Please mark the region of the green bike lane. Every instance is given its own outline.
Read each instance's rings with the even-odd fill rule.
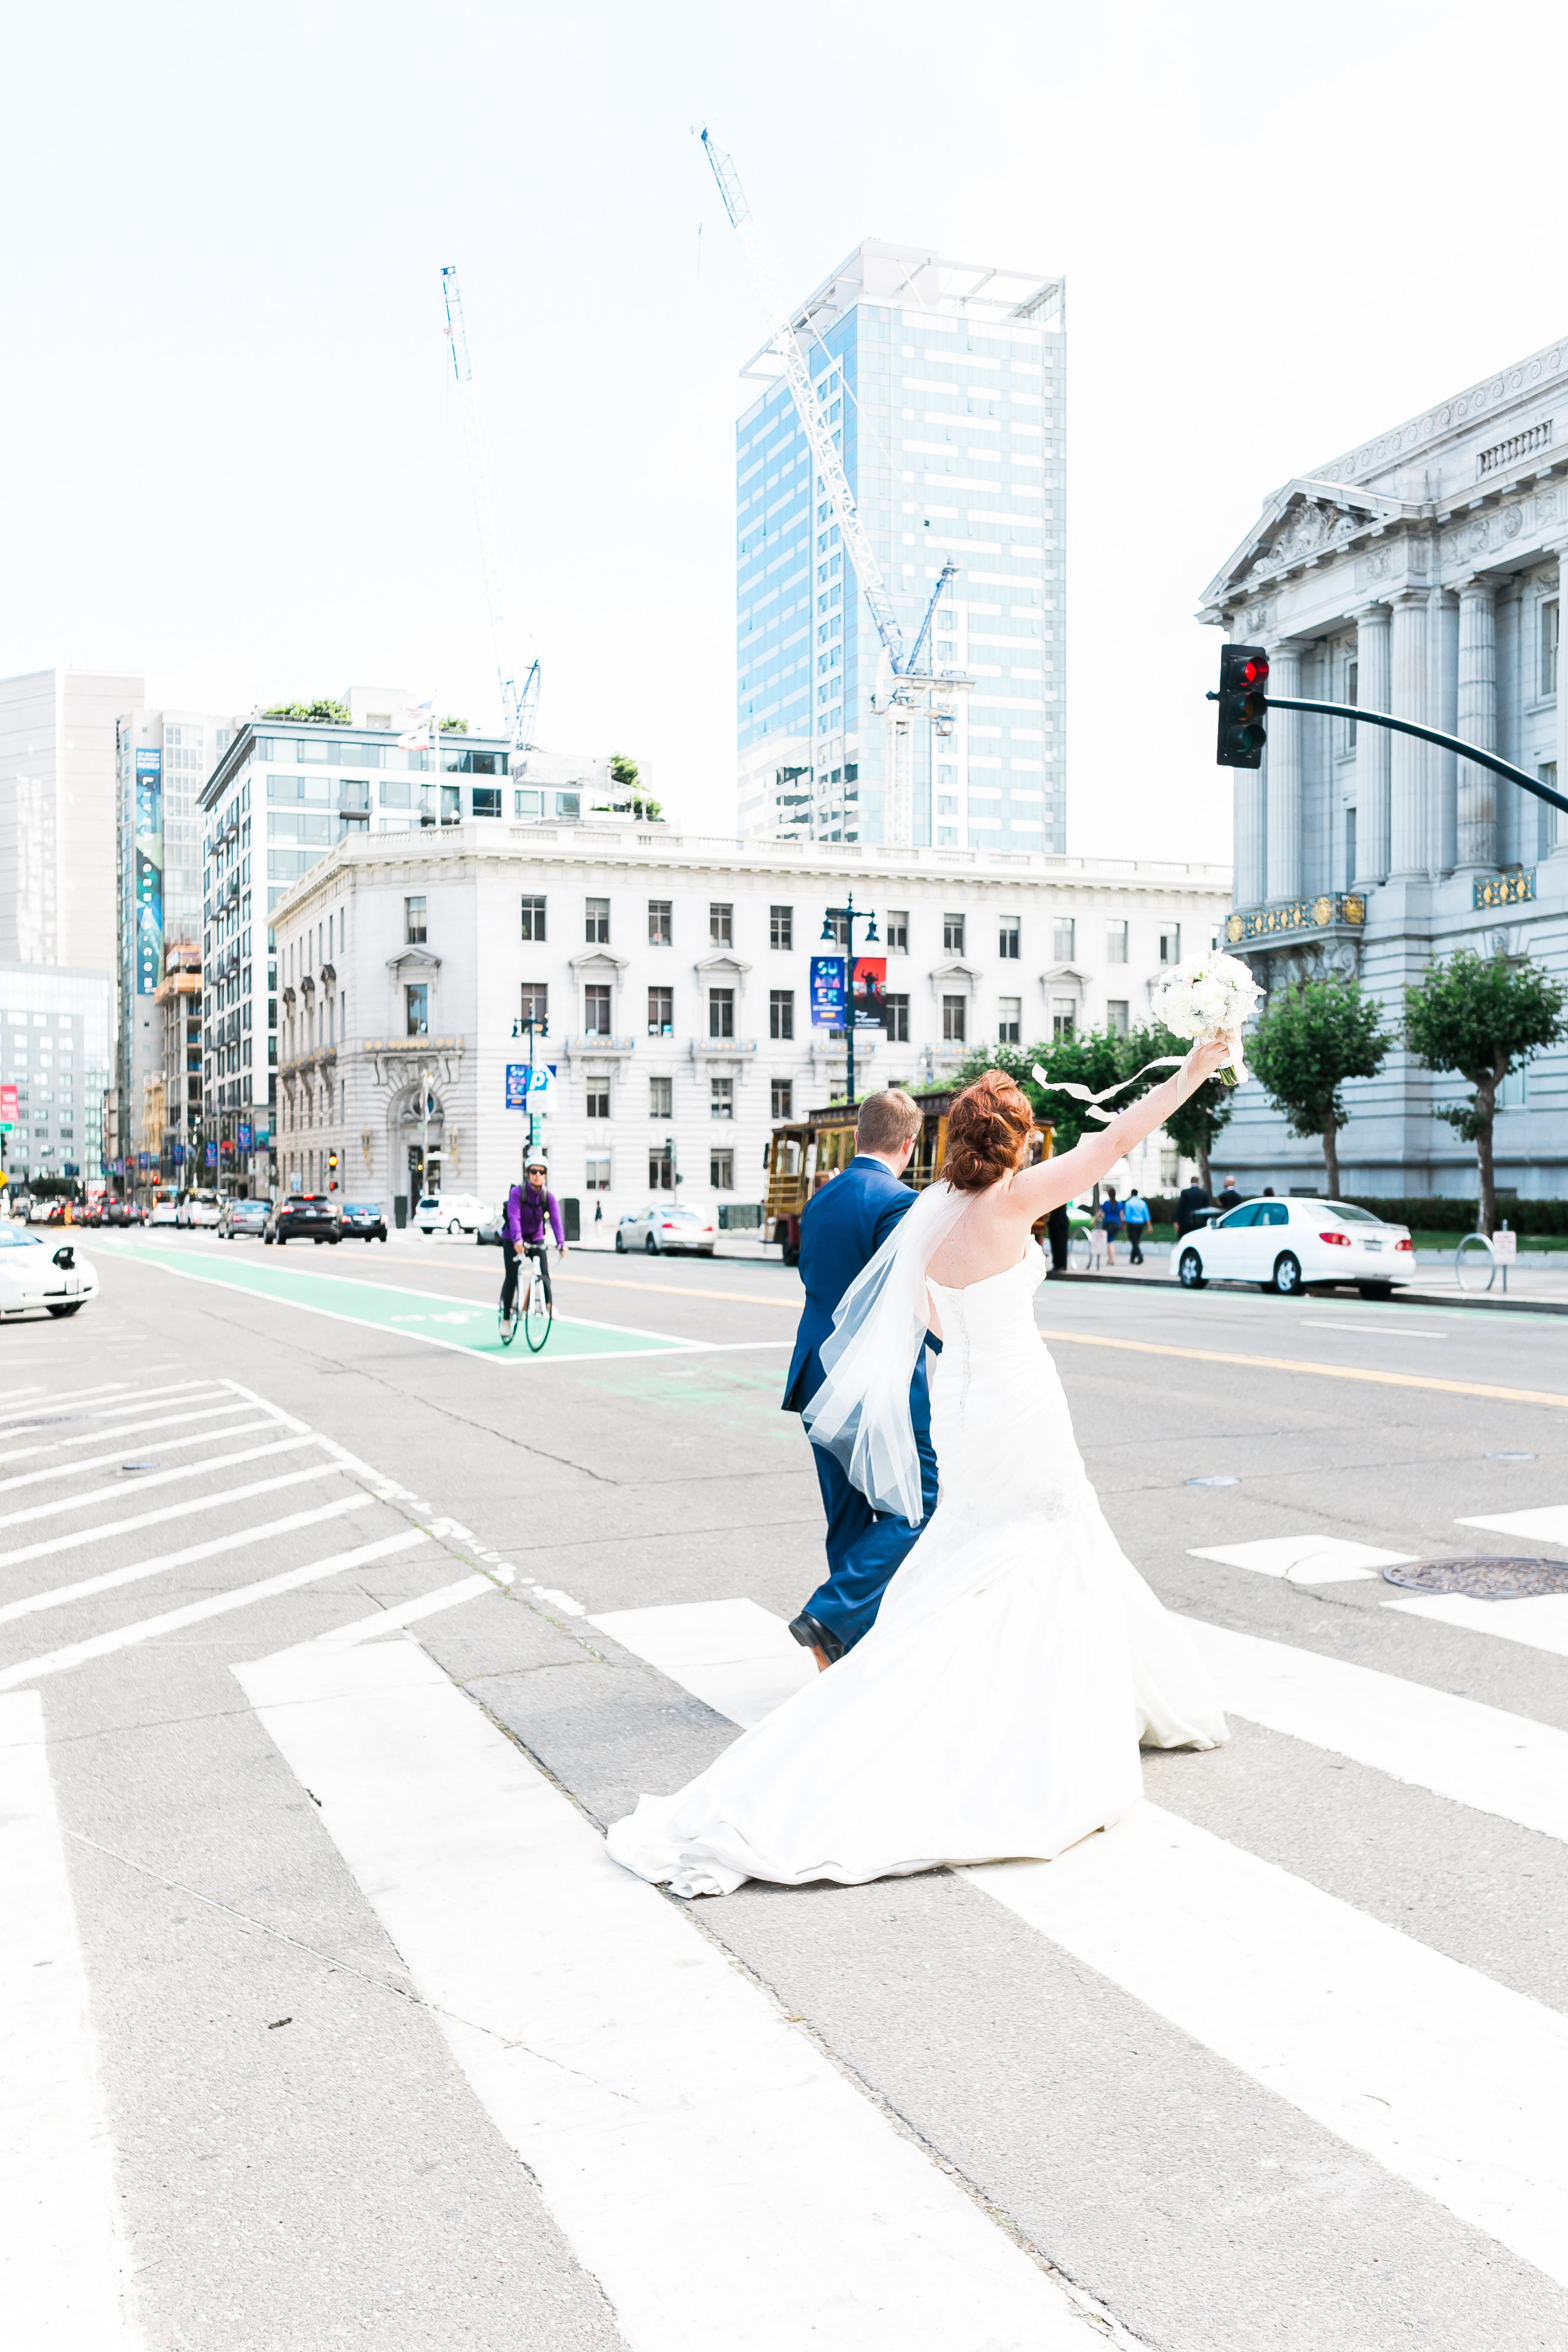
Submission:
[[[549,1339],[539,1354],[531,1354],[520,1332],[510,1348],[500,1344],[494,1305],[376,1279],[364,1280],[333,1272],[309,1271],[276,1260],[222,1259],[140,1240],[112,1243],[103,1257],[127,1258],[182,1280],[197,1282],[405,1339],[500,1362],[540,1366],[597,1358],[716,1352],[714,1343],[554,1313]]]

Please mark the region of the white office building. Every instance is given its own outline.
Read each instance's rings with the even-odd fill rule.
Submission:
[[[103,1163],[105,1105],[110,1073],[111,980],[109,972],[0,959],[0,1077],[17,1088],[16,1118],[11,1133],[2,1139],[4,1161],[13,1183],[23,1185],[40,1177],[98,1180]]]
[[[663,1190],[723,1208],[762,1202],[764,1145],[773,1124],[827,1103],[846,1087],[846,1039],[812,1024],[812,961],[847,898],[877,917],[879,939],[863,952],[886,957],[885,1028],[857,1036],[857,1087],[942,1083],[980,1043],[1030,1043],[1073,1026],[1135,1026],[1165,965],[1213,940],[1229,903],[1226,867],[961,854],[951,868],[912,851],[773,845],[615,823],[500,826],[468,818],[446,830],[345,836],[272,910],[278,983],[276,1161],[281,1187],[408,1202],[426,1186],[500,1198],[520,1174],[529,1128],[514,1074],[532,1057],[553,1070],[543,1128],[554,1188],[584,1221],[612,1220]],[[1157,1148],[1132,1175],[1148,1191],[1175,1179]]]
[[[116,960],[116,722],[120,713],[142,700],[142,680],[136,676],[52,668],[0,681],[0,960],[113,972]]]

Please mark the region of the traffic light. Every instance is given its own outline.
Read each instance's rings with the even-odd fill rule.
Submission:
[[[1227,643],[1222,647],[1216,755],[1216,764],[1252,769],[1259,768],[1267,738],[1264,716],[1267,709],[1266,688],[1270,667],[1265,648]]]

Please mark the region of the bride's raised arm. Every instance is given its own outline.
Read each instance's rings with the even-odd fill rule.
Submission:
[[[1099,1182],[1125,1154],[1156,1129],[1206,1080],[1231,1063],[1236,1052],[1235,1039],[1221,1038],[1196,1042],[1178,1071],[1113,1117],[1102,1129],[1086,1134],[1071,1150],[1038,1163],[1013,1179],[1012,1197],[1031,1223]]]

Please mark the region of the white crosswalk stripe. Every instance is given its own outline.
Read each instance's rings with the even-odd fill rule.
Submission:
[[[1402,1934],[1269,1863],[1145,1802],[1118,1826],[1049,1864],[1000,1863],[961,1874],[1044,1934],[1245,2073],[1566,2285],[1568,2153],[1560,2126],[1568,2089],[1568,2019]],[[1201,1626],[1228,1708],[1560,1838],[1568,1832],[1568,1735],[1386,1675]],[[784,1622],[744,1601],[601,1613],[592,1622],[737,1723],[754,1723],[803,1680]]]
[[[126,2261],[118,2233],[110,2144],[87,1985],[47,1764],[41,1699],[28,1692],[0,1699],[0,2075],[5,2112],[0,2141],[0,2297],[5,2341],[18,2352],[56,2346],[63,2352],[130,2352],[136,2340],[123,2311]]]
[[[809,2341],[877,2352],[1081,2352],[1106,2339],[988,2219],[653,1889],[614,1866],[594,1828],[417,1647],[403,1642],[356,1650],[313,1643],[234,1671],[404,1958],[494,2125],[527,2163],[574,2250],[605,2287],[631,2352],[795,2352]],[[677,2248],[691,2248],[692,2292],[681,2292],[670,2267]]]

